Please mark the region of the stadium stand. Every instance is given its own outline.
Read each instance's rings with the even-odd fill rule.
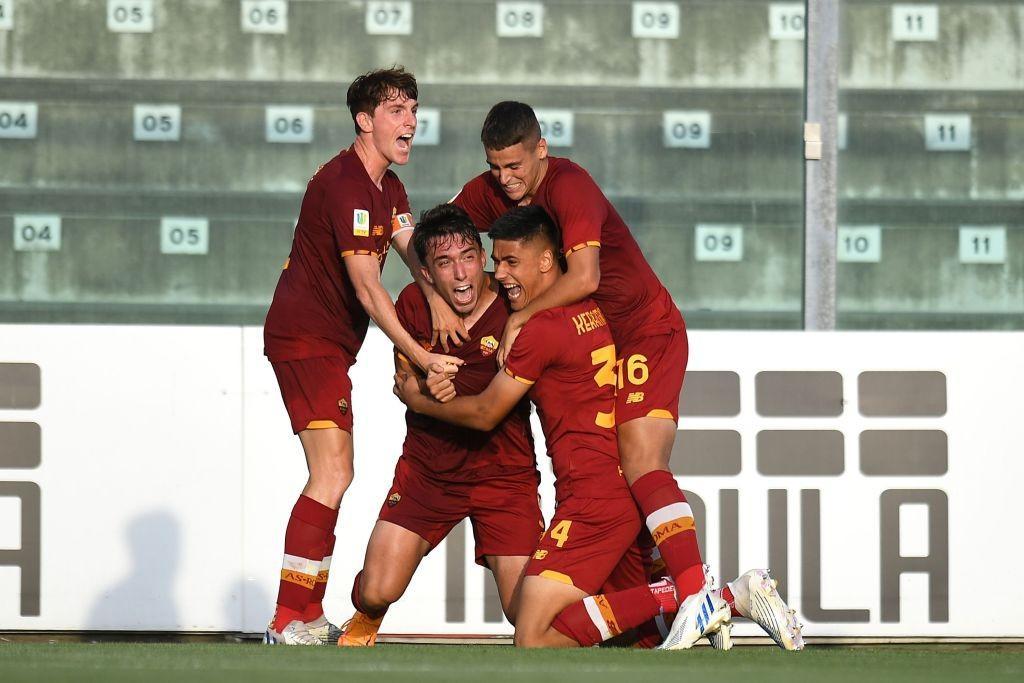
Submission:
[[[651,15],[636,14],[631,2],[567,0],[541,2],[543,19],[499,12],[492,0],[385,2],[161,0],[55,0],[44,2],[0,0],[10,13],[0,23],[0,321],[261,323],[283,259],[305,181],[352,136],[342,86],[356,74],[382,64],[404,63],[418,75],[426,122],[409,165],[399,170],[417,212],[450,197],[485,166],[476,131],[490,103],[510,97],[537,107],[556,155],[565,154],[587,167],[625,217],[693,327],[799,327],[801,298],[803,45],[799,4],[744,0],[662,3]],[[1024,327],[1024,76],[1015,66],[1024,54],[1024,7],[1015,2],[921,2],[899,15],[893,3],[853,0],[844,4],[841,84],[839,325],[849,327]],[[407,278],[397,257],[384,273],[387,286],[396,292]],[[181,243],[169,244],[176,216],[206,220],[178,225]]]

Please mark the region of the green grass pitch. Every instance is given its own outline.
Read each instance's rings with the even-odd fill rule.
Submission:
[[[742,681],[757,683],[807,681],[864,683],[898,681],[985,683],[992,681],[1024,681],[1024,649],[1019,646],[935,646],[811,647],[798,654],[765,647],[738,647],[726,654],[702,647],[688,652],[661,652],[607,649],[518,651],[508,646],[384,645],[365,650],[341,650],[334,648],[265,647],[252,644],[77,644],[1,643],[0,648],[0,680],[4,683],[65,681],[114,683],[119,682],[208,681],[222,683],[272,681],[280,683],[334,681],[456,682],[489,683],[504,681],[575,683],[677,683]]]

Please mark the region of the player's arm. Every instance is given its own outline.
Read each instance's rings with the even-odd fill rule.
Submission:
[[[385,334],[403,355],[425,372],[432,365],[441,367],[448,371],[454,371],[465,362],[452,356],[430,353],[421,347],[401,325],[392,300],[380,281],[380,269],[376,256],[372,254],[351,254],[344,257],[344,264],[355,289],[357,297],[367,314]]]
[[[462,320],[451,308],[423,276],[423,267],[414,249],[410,248],[412,228],[403,228],[393,234],[392,244],[408,267],[413,278],[424,294],[430,308],[433,329],[431,343],[433,347],[439,340],[444,351],[449,351],[449,341],[457,346],[471,338]]]
[[[458,396],[444,403],[439,402],[425,396],[420,392],[415,378],[408,374],[396,373],[395,393],[412,411],[456,425],[482,431],[489,431],[495,428],[507,414],[513,410],[530,388],[530,384],[518,380],[503,372],[499,372],[482,393],[470,396]]]

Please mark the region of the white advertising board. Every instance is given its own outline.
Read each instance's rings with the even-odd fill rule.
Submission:
[[[1019,544],[991,542],[992,521],[1015,518],[1016,489],[1024,474],[1019,445],[1024,439],[1016,396],[1024,378],[1024,333],[693,332],[687,386],[702,392],[699,372],[734,376],[733,409],[690,410],[680,419],[681,442],[703,443],[692,433],[735,432],[739,449],[730,464],[678,477],[703,519],[705,556],[717,572],[771,565],[811,636],[933,637],[1024,636],[1024,616],[1015,610],[977,610],[977,590],[1024,560]],[[0,379],[11,364],[39,367],[34,377],[0,389],[0,430],[16,423],[36,426],[0,447],[0,551],[0,580],[0,629],[79,630],[262,631],[273,609],[285,523],[306,476],[298,440],[291,434],[272,371],[262,355],[262,331],[257,328],[0,325]],[[371,330],[353,374],[357,477],[343,504],[325,609],[339,623],[350,616],[349,591],[402,444],[402,409],[391,393],[391,351],[379,331]],[[405,597],[388,613],[384,633],[509,634],[507,623],[486,620],[489,578],[471,559],[472,538],[458,557],[444,543],[426,558]],[[911,397],[923,410],[887,407],[886,377],[925,376],[928,389]],[[830,396],[800,398],[776,379],[807,377],[830,388]],[[778,449],[793,436],[822,435],[818,449]],[[551,515],[550,469],[540,455],[545,515]],[[1024,603],[1024,587],[1003,583],[1005,605]],[[710,406],[722,396],[685,394],[685,406]],[[756,627],[740,623],[733,633],[756,636]],[[24,390],[37,397],[17,403]]]

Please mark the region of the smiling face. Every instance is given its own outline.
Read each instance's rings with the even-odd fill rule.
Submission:
[[[427,262],[423,269],[424,276],[455,312],[464,317],[469,315],[476,309],[485,285],[484,268],[485,254],[481,247],[459,235],[449,235],[431,239]]]
[[[536,238],[527,240],[507,240],[497,239],[493,241],[492,256],[495,266],[495,277],[501,285],[514,311],[520,311],[550,287],[557,273],[551,270],[558,267],[553,251],[542,239]]]
[[[363,135],[369,135],[373,146],[389,163],[400,165],[408,164],[411,147],[417,124],[418,102],[396,91],[389,94],[388,98],[374,108],[372,115],[362,112],[357,115],[356,121]]]
[[[491,173],[509,199],[520,204],[529,204],[544,175],[547,165],[547,142],[542,138],[535,143],[520,142],[500,150],[485,149],[486,159]]]

